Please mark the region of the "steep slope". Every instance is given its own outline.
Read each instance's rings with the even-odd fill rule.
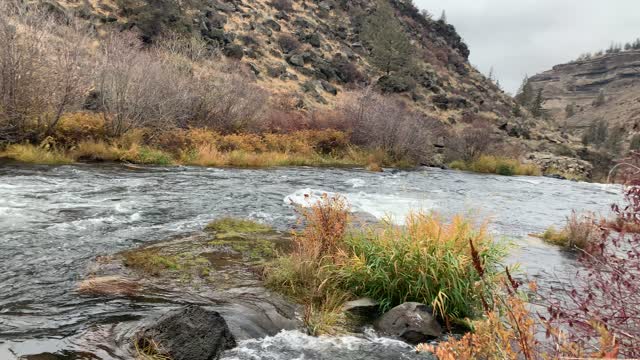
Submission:
[[[568,132],[574,134],[582,134],[595,122],[602,119],[611,127],[620,127],[624,129],[626,139],[640,127],[640,50],[632,50],[615,53],[611,53],[584,60],[580,60],[555,66],[550,70],[534,76],[529,79],[534,89],[542,89],[545,100],[544,108],[548,110],[551,117]],[[574,109],[567,112],[567,106]]]
[[[387,76],[371,63],[368,46],[362,38],[363,23],[379,4],[372,0],[354,0],[350,1],[314,0],[295,1],[277,0],[190,1],[178,2],[167,0],[101,0],[83,1],[61,0],[46,3],[51,9],[67,15],[74,14],[90,21],[98,28],[132,29],[140,32],[145,41],[152,42],[162,33],[171,32],[198,34],[209,47],[215,48],[228,57],[238,59],[255,73],[259,84],[278,93],[299,97],[306,107],[336,103],[339,97],[338,93],[357,85],[377,85],[380,90],[387,93],[401,93],[416,108],[445,122],[470,121],[471,117],[478,116],[491,120],[508,116],[513,105],[512,100],[468,63],[469,51],[453,26],[421,14],[409,0],[391,0],[392,10],[412,45],[410,54],[411,69]]]

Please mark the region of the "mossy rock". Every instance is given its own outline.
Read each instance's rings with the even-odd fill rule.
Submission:
[[[226,233],[240,233],[244,234],[273,232],[275,230],[271,227],[251,220],[230,218],[228,217],[215,220],[209,223],[205,228],[206,231],[210,231]]]

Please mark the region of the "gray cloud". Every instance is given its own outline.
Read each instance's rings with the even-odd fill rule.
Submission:
[[[470,61],[486,74],[492,66],[505,91],[515,92],[526,74],[532,75],[549,69],[554,65],[570,61],[576,58],[581,54],[607,48],[612,41],[621,42],[631,41],[640,36],[640,1],[635,0],[437,0],[413,0],[417,6],[439,17],[442,10],[446,11],[448,22],[454,25],[471,49]]]

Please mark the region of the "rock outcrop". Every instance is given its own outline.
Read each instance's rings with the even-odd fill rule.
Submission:
[[[188,306],[169,312],[152,324],[144,328],[135,336],[134,340],[137,349],[150,355],[163,356],[175,360],[215,360],[219,358],[221,353],[236,346],[235,340],[224,319],[218,312],[212,311],[196,305],[188,305]]]
[[[433,314],[432,308],[424,304],[413,302],[407,302],[391,309],[375,322],[374,327],[383,334],[400,338],[410,343],[420,343],[438,337],[442,335],[442,328]]]
[[[529,80],[534,90],[542,89],[545,100],[544,107],[559,126],[569,133],[580,135],[597,120],[603,119],[611,126],[618,126],[625,129],[627,135],[640,130],[640,50],[631,50],[615,53],[606,54],[583,60],[578,60],[565,64],[554,66],[552,69],[531,77]],[[567,105],[572,109],[567,113]]]

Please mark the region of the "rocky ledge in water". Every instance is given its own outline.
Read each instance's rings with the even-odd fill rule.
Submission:
[[[290,236],[273,230],[269,227],[244,220],[223,219],[210,223],[204,231],[151,244],[109,256],[99,256],[91,267],[88,278],[79,284],[78,291],[87,296],[111,296],[132,298],[138,303],[168,302],[186,306],[139,320],[130,324],[113,339],[118,354],[131,355],[141,354],[169,357],[173,359],[191,358],[197,353],[200,359],[215,359],[219,357],[243,359],[250,353],[269,353],[269,349],[255,349],[278,339],[303,338],[300,306],[291,303],[280,295],[265,288],[260,275],[263,264],[276,256],[276,252],[289,250]],[[370,299],[360,299],[345,304],[344,310],[354,314],[354,324],[370,324],[377,318],[374,324],[379,333],[391,337],[385,341],[372,333],[365,335],[352,334],[327,340],[322,337],[308,347],[291,343],[291,349],[277,349],[274,360],[285,353],[312,354],[320,344],[345,341],[358,344],[363,355],[379,352],[382,345],[393,349],[403,349],[395,359],[429,359],[431,354],[418,354],[407,344],[433,340],[441,335],[441,328],[426,306],[414,303],[403,304],[381,316],[377,303]],[[351,345],[334,351],[337,357],[353,355]],[[223,353],[238,344],[239,348]],[[357,332],[367,328],[357,327]]]
[[[291,236],[273,230],[266,226],[243,220],[223,219],[210,223],[204,231],[144,246],[108,256],[99,256],[91,267],[87,278],[78,285],[78,292],[90,296],[124,296],[140,302],[166,302],[180,304],[197,304],[209,310],[214,310],[222,316],[237,339],[249,339],[275,335],[282,330],[300,329],[298,306],[289,302],[283,297],[264,288],[260,275],[260,265],[275,256],[276,252],[288,248]],[[119,347],[132,349],[136,346],[130,341],[137,329],[132,329],[123,338]],[[145,323],[137,328],[149,326]]]

